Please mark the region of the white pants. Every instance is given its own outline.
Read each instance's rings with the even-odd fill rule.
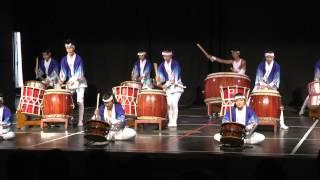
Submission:
[[[167,93],[167,103],[169,123],[168,126],[176,127],[177,126],[178,112],[178,106],[179,100],[181,96],[182,93],[181,92],[177,92],[175,93]]]
[[[15,133],[9,130],[11,129],[9,128],[4,129],[0,128],[0,136],[2,136],[4,140],[14,139],[13,138],[15,137]]]
[[[125,127],[126,128],[123,128],[117,131],[109,131],[108,135],[106,136],[107,140],[128,140],[133,139],[136,135],[136,131],[134,129]]]
[[[73,90],[73,93],[76,93],[77,97],[77,103],[79,106],[79,118],[78,125],[81,126],[82,126],[84,111],[84,97],[85,87],[81,87],[77,88],[74,92]]]
[[[265,140],[265,136],[262,134],[255,132],[253,133],[252,134],[252,135],[248,137],[245,140],[244,138],[244,143],[247,144],[258,144],[264,141]],[[214,135],[214,139],[219,142],[220,142],[221,137],[222,137],[220,133],[218,133]]]

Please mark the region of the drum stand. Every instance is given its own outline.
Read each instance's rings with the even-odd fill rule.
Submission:
[[[68,122],[69,118],[42,118],[41,121],[40,126],[43,131],[44,126],[45,127],[46,127],[46,123],[64,123],[64,127],[66,131],[68,127]]]
[[[41,126],[41,119],[39,118],[40,119],[27,120],[27,119],[26,115],[22,113],[19,111],[17,111],[16,114],[16,118],[17,122],[16,127],[18,129],[24,128],[23,127],[28,125],[37,126]]]
[[[151,118],[143,117],[144,118],[139,117],[135,120],[134,124],[135,128],[136,131],[137,129],[139,124],[158,124],[160,132],[162,130],[163,124],[166,119],[165,118],[161,118],[149,117]]]
[[[314,109],[308,109],[308,117],[312,119],[320,119],[320,105],[318,108]]]

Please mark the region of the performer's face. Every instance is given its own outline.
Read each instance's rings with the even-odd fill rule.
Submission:
[[[75,51],[75,48],[73,47],[68,47],[67,49],[66,47],[66,52],[69,54],[73,55]]]
[[[274,57],[275,56],[265,56],[265,58],[267,62],[267,63],[271,63],[273,61]]]
[[[51,55],[51,53],[44,52],[43,54],[42,52],[42,55],[44,59],[44,60],[48,61],[50,59]]]
[[[163,59],[168,62],[172,59],[172,56],[170,55],[163,55]]]
[[[232,52],[232,56],[235,60],[236,59],[240,58],[240,53],[236,52]]]
[[[145,55],[138,55],[139,60],[144,60],[145,59]]]
[[[4,103],[4,101],[2,97],[0,99],[0,107],[2,107]]]
[[[114,103],[112,99],[111,101],[107,102],[104,103],[108,110],[111,110],[113,106],[113,102]]]
[[[244,107],[245,103],[245,99],[237,99],[235,102],[236,106],[238,109],[242,109]]]

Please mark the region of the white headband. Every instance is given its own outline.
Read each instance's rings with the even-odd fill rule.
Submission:
[[[104,99],[101,101],[106,102],[110,102],[113,98],[113,96],[111,96],[107,99]]]
[[[242,99],[246,99],[246,97],[242,95],[237,95],[239,96],[236,96],[235,95],[234,100]]]
[[[162,55],[165,56],[172,56],[174,54],[171,52],[167,52],[166,51],[162,52]]]
[[[231,53],[236,53],[240,54],[240,51],[236,50],[238,51],[231,50]]]
[[[139,56],[146,55],[146,52],[138,52],[137,55]]]
[[[274,53],[265,53],[265,56],[270,56],[274,57]]]
[[[65,48],[75,48],[75,45],[71,43],[67,44],[65,44]]]

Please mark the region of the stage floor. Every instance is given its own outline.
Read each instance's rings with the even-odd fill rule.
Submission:
[[[205,107],[196,107],[180,108],[178,124],[178,128],[169,129],[165,129],[161,131],[155,130],[155,126],[147,126],[139,128],[135,140],[129,141],[119,141],[111,143],[104,147],[88,147],[84,146],[84,133],[82,128],[70,128],[66,132],[62,126],[44,129],[42,133],[39,127],[27,127],[22,130],[16,130],[16,138],[11,141],[4,141],[0,143],[0,149],[20,149],[39,150],[58,149],[70,151],[83,151],[89,149],[101,149],[111,152],[128,152],[147,153],[176,154],[189,153],[222,154],[236,154],[248,156],[272,156],[276,157],[283,156],[296,156],[310,158],[317,158],[320,145],[320,123],[316,120],[309,119],[305,116],[299,117],[297,111],[289,108],[285,108],[285,123],[289,126],[289,130],[279,130],[274,134],[272,127],[259,127],[257,131],[265,135],[266,139],[262,144],[258,145],[247,146],[241,150],[231,150],[226,151],[221,149],[219,143],[214,141],[213,135],[219,132],[221,122],[219,119],[213,120],[207,119]],[[86,112],[85,119],[89,119],[92,116],[93,108],[86,108]]]

